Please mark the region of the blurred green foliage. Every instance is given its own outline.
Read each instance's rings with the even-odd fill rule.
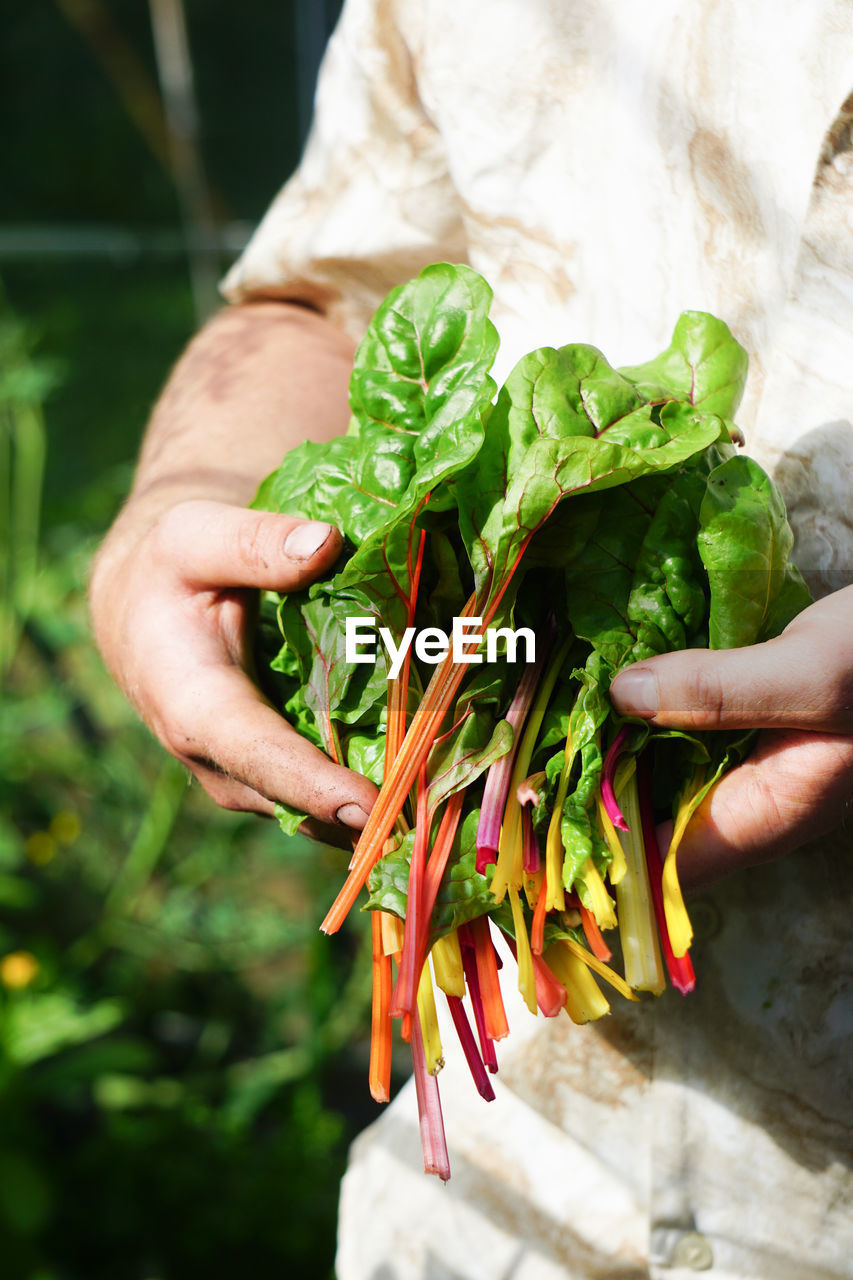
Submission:
[[[121,501],[150,403],[194,324],[185,262],[130,257],[115,260],[23,259],[2,264],[7,294],[0,294],[0,1276],[5,1280],[172,1280],[331,1276],[337,1191],[349,1138],[375,1113],[366,1088],[369,967],[358,924],[331,940],[316,928],[345,869],[345,854],[283,839],[271,822],[219,811],[160,749],[113,688],[90,641],[84,586],[93,549]],[[86,43],[62,15],[69,5],[34,6],[13,0],[4,9],[0,47],[0,106],[7,129],[0,223],[105,222],[176,227],[178,214],[170,179],[146,147]],[[255,219],[297,157],[292,5],[252,0],[240,14],[188,0],[187,10],[203,124],[203,147],[223,216]],[[152,77],[153,58],[146,0],[110,0],[101,6]]]
[[[0,417],[5,464],[0,495],[11,587],[3,596],[2,631],[8,638],[0,731],[0,1243],[4,1280],[99,1280],[277,1275],[286,1263],[298,1276],[330,1275],[336,1193],[348,1137],[370,1114],[364,1082],[369,969],[359,930],[330,941],[316,931],[346,855],[302,842],[285,842],[271,823],[218,811],[148,736],[107,679],[89,640],[83,588],[93,540],[87,521],[55,524],[36,560],[31,522],[20,533],[13,514],[20,468],[30,472],[24,494],[37,501],[33,438],[43,432],[42,401],[58,372],[29,355],[26,334],[6,309],[0,325]]]

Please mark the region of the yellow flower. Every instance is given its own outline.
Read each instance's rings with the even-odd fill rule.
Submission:
[[[39,963],[35,956],[30,952],[22,950],[6,954],[0,961],[0,982],[8,988],[15,990],[24,988],[32,982],[39,972]]]
[[[56,813],[51,822],[49,830],[50,834],[59,845],[71,845],[79,838],[81,831],[81,825],[79,817],[76,813],[70,810],[61,810]]]
[[[38,866],[46,865],[55,857],[58,847],[56,839],[49,831],[37,831],[28,837],[26,843],[26,853],[31,862]]]

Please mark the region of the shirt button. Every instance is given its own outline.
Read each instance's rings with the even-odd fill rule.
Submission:
[[[675,1243],[670,1256],[669,1265],[675,1267],[683,1267],[697,1271],[710,1269],[713,1264],[713,1252],[710,1243],[706,1237],[697,1231],[688,1231],[681,1235]]]

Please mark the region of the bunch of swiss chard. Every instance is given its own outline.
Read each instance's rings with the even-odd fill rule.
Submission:
[[[746,355],[722,322],[705,313],[683,313],[667,350],[646,364],[617,370],[591,345],[534,350],[519,362],[499,392],[489,374],[498,346],[487,283],[469,268],[438,263],[387,296],[358,350],[351,382],[352,423],[345,437],[295,448],[260,488],[255,506],[334,523],[346,541],[331,578],[276,601],[280,648],[272,662],[283,713],[328,755],[373,779],[381,789],[323,929],[335,932],[366,886],[374,954],[370,1090],[379,1101],[389,1098],[392,1020],[412,1047],[426,1169],[450,1176],[436,1077],[442,1062],[434,989],[442,991],[478,1091],[491,1099],[496,1042],[508,1033],[493,935],[502,933],[517,960],[519,989],[531,1011],[586,1022],[610,1009],[599,979],[627,999],[672,986],[692,990],[691,928],[678,883],[677,850],[690,817],[719,777],[749,749],[751,734],[664,731],[617,715],[607,699],[611,678],[629,664],[672,649],[744,646],[776,635],[810,598],[789,557],[792,539],[781,498],[766,473],[734,448],[740,437],[731,420],[746,380]],[[455,662],[453,652],[430,664],[401,647],[411,628],[450,627],[462,617],[475,637],[496,630],[495,661]],[[373,662],[346,662],[345,623],[353,614],[387,630]],[[508,632],[525,628],[535,636],[535,662],[521,661]],[[668,849],[659,849],[655,830],[668,818],[674,824]],[[304,816],[281,806],[282,827],[293,831]],[[406,655],[391,666],[388,647]]]

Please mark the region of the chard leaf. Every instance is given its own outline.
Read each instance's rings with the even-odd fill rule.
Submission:
[[[349,543],[357,545],[395,515],[398,503],[410,480],[411,465],[399,458],[394,466],[388,458],[383,461],[357,437],[343,436],[324,443],[306,442],[289,452],[278,469],[262,483],[252,505],[257,509],[266,509],[328,522],[337,526]]]
[[[438,805],[455,792],[469,786],[494,763],[508,753],[512,746],[513,738],[512,728],[505,719],[495,723],[487,713],[470,711],[454,727],[453,735],[438,738],[428,757],[428,769],[430,777],[430,806]]]
[[[610,714],[610,704],[607,695],[610,679],[610,668],[600,653],[593,650],[583,671],[577,673],[582,683],[570,717],[571,751],[580,755],[581,768],[579,778],[572,792],[566,796],[561,817],[561,836],[564,849],[563,884],[566,889],[571,889],[587,858],[595,852],[605,865],[611,858],[599,834],[592,812],[600,784],[603,762],[600,740],[601,731]]]
[[[455,792],[470,785],[494,763],[511,749],[513,739],[512,728],[506,720],[496,718],[500,702],[506,702],[505,688],[512,685],[514,667],[482,665],[469,682],[456,704],[452,726],[435,741],[428,758],[429,802],[431,811]]]
[[[688,405],[667,403],[660,412],[660,429],[650,435],[652,406],[641,406],[622,420],[622,438],[610,440],[606,421],[596,437],[589,417],[584,421],[585,434],[546,435],[561,428],[558,418],[538,411],[535,395],[536,380],[527,376],[532,357],[539,363],[538,380],[543,379],[550,362],[561,375],[572,365],[575,351],[583,369],[590,348],[566,348],[535,353],[523,360],[510,377],[489,420],[486,441],[476,462],[457,477],[460,526],[477,583],[478,610],[487,611],[500,597],[531,537],[566,497],[609,489],[650,474],[670,469],[717,440],[724,428],[720,418],[699,414]],[[612,410],[617,413],[623,405],[613,397]],[[579,414],[568,425],[576,425]]]
[[[383,780],[385,749],[385,737],[384,726],[375,725],[367,729],[357,727],[346,736],[346,762],[349,767],[373,781],[375,785],[380,786]]]
[[[262,484],[254,505],[334,522],[356,548],[331,584],[320,584],[285,609],[287,640],[299,659],[299,676],[306,684],[305,703],[314,716],[324,747],[339,758],[335,719],[360,720],[385,696],[383,663],[378,663],[372,679],[363,665],[347,669],[343,649],[345,615],[356,607],[399,635],[408,623],[420,532],[417,521],[430,496],[446,474],[470,461],[483,442],[482,418],[495,387],[488,374],[497,346],[497,335],[487,316],[492,291],[470,268],[438,264],[390,294],[376,314],[357,353],[350,389],[355,430],[326,444],[307,443],[292,451],[277,471]],[[444,491],[434,498],[437,506],[452,501]]]
[[[382,856],[370,873],[368,881],[369,896],[364,908],[366,910],[380,910],[388,912],[403,920],[405,919],[408,894],[409,871],[415,834],[413,829],[404,836],[400,842]]]
[[[313,589],[308,593],[295,593],[284,599],[279,613],[286,641],[295,656],[305,705],[311,713],[324,750],[339,762],[343,758],[336,721],[353,722],[363,718],[371,708],[384,702],[386,693],[384,650],[379,649],[376,664],[351,664],[346,661],[345,644],[345,615],[349,604],[324,594],[315,594]]]
[[[306,821],[308,816],[293,807],[282,802],[276,802],[274,813],[281,829],[285,835],[291,836],[296,834],[302,822]]]
[[[359,423],[359,441],[380,459],[395,458],[400,466],[407,460],[410,480],[417,471],[428,489],[442,477],[447,467],[463,465],[470,455],[471,430],[482,439],[478,418],[482,406],[490,401],[495,387],[488,374],[498,347],[498,336],[487,315],[493,293],[484,280],[468,267],[442,263],[427,267],[417,278],[393,290],[379,307],[358,350],[350,387],[351,408]]]
[[[627,607],[630,628],[636,637],[628,661],[633,662],[671,650],[683,649],[692,641],[704,623],[707,610],[705,576],[696,545],[700,506],[706,490],[706,477],[699,468],[690,468],[677,474],[659,500],[641,543],[635,564]]]
[[[616,670],[636,643],[636,627],[630,616],[629,603],[637,555],[650,524],[649,501],[654,495],[642,493],[647,481],[606,493],[577,499],[577,507],[595,509],[596,521],[582,556],[567,567],[565,577],[568,612],[574,631],[593,646]],[[655,479],[655,486],[659,491],[660,483]]]
[[[711,472],[700,508],[698,549],[708,574],[710,589],[709,644],[714,649],[749,645],[770,634],[781,618],[809,603],[798,576],[789,570],[788,559],[794,541],[780,493],[761,467],[749,457],[738,456],[728,459]],[[783,595],[779,611],[775,607],[779,595]]]
[[[429,559],[426,566],[426,572],[431,578],[427,599],[422,588],[420,597],[423,615],[429,625],[445,626],[449,618],[460,615],[470,592],[463,586],[456,549],[448,534],[440,528],[434,528],[429,530]]]
[[[466,816],[465,829],[470,835],[470,839],[464,840],[460,856],[450,862],[441,883],[432,917],[430,933],[430,945],[439,937],[448,934],[463,924],[488,913],[494,909],[495,904],[489,888],[494,868],[489,866],[488,875],[482,875],[476,871],[476,849],[475,845],[476,827],[479,817],[479,808]],[[475,819],[472,832],[468,822],[471,818]]]
[[[763,640],[771,638],[781,633],[798,614],[811,603],[813,599],[810,591],[798,569],[790,562],[786,567],[782,584],[772,603],[758,639]]]
[[[360,425],[357,441],[377,477],[392,476],[397,507],[363,539],[335,582],[339,593],[355,588],[370,601],[378,619],[399,636],[409,621],[413,578],[420,535],[419,518],[430,500],[438,508],[452,504],[451,492],[440,483],[471,461],[482,447],[484,420],[495,388],[489,373],[497,348],[497,334],[487,316],[492,290],[468,267],[436,264],[390,294],[376,314],[358,350],[351,382],[351,405]]]
[[[748,356],[723,321],[703,312],[688,311],[681,315],[676,325],[670,346],[658,356],[642,365],[623,367],[620,371],[647,401],[685,400],[702,411],[731,418],[740,402],[746,381]]]

